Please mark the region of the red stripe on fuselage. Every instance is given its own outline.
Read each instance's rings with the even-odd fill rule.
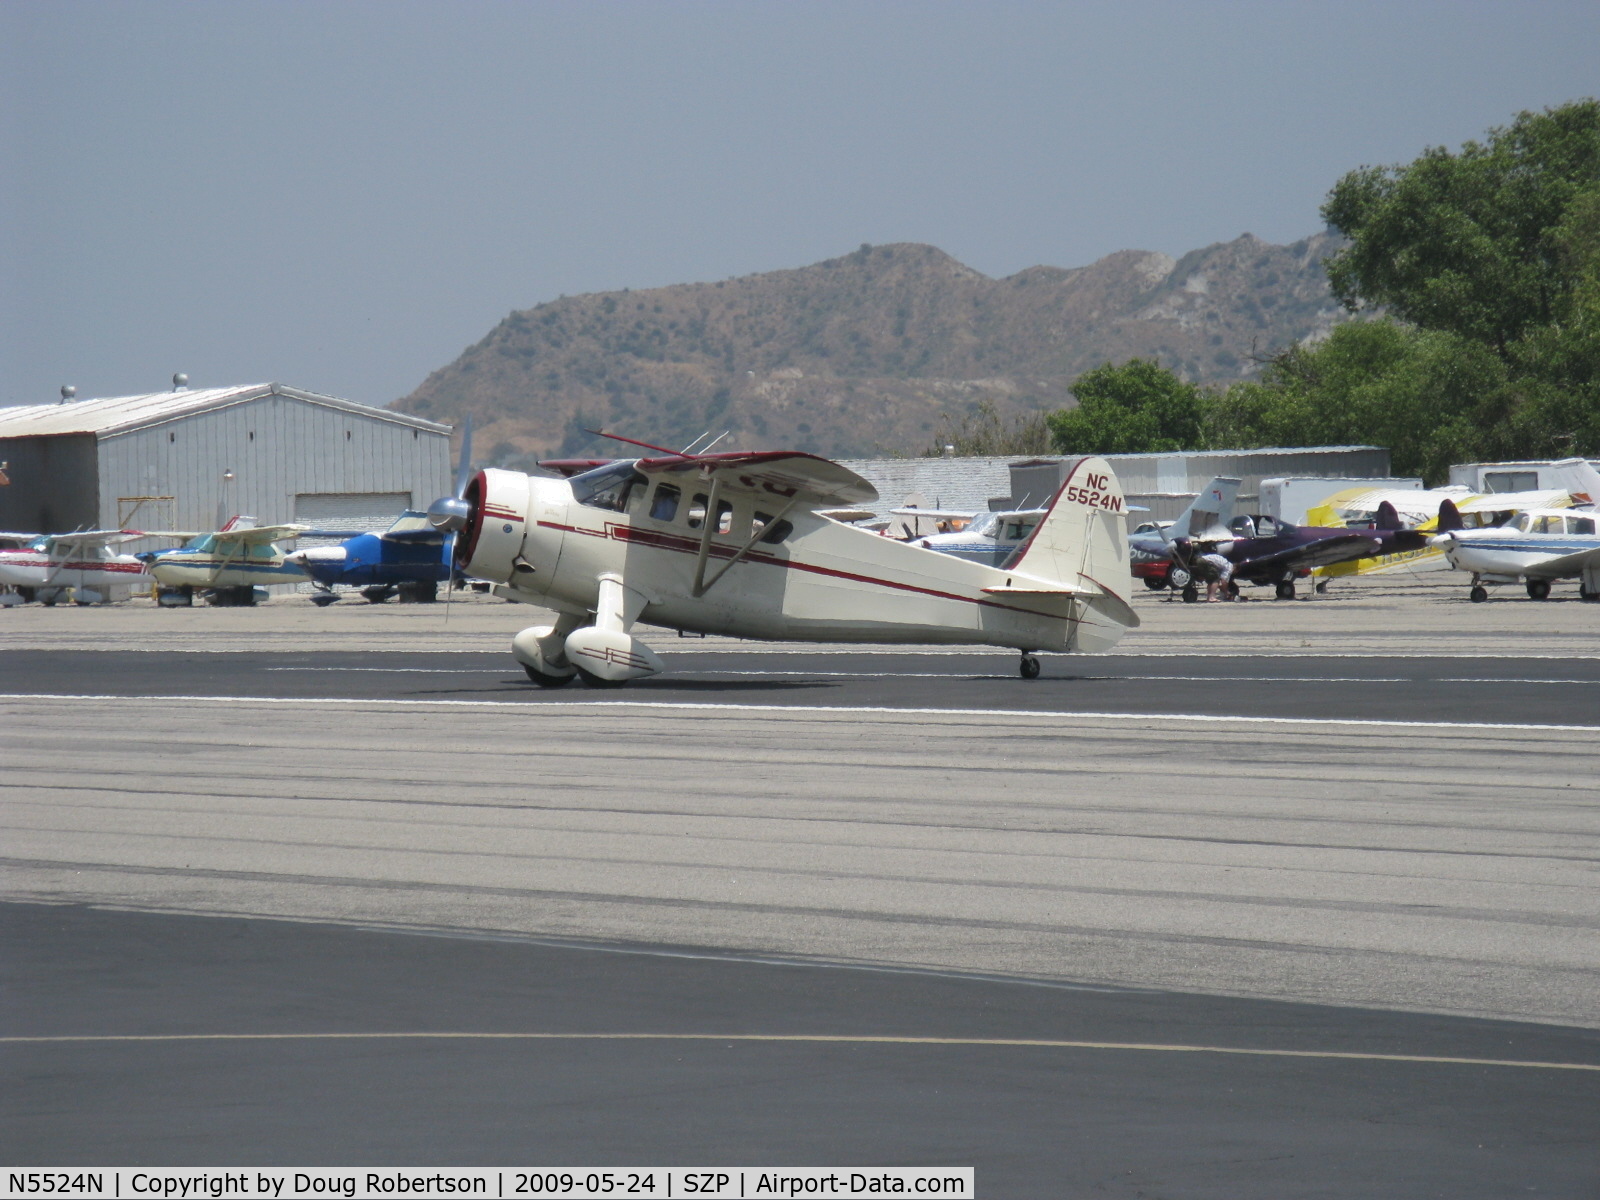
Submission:
[[[982,598],[970,597],[917,585],[782,558],[766,553],[747,553],[742,561],[800,571],[913,593],[1054,620],[1072,620],[1030,609]],[[698,553],[701,539],[637,529],[627,525],[609,524],[606,529],[598,530],[539,520],[538,527],[605,539],[624,541],[682,553]],[[710,556],[724,559],[731,558],[738,552],[734,547],[712,543]]]

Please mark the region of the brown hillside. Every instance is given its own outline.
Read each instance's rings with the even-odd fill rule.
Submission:
[[[1005,416],[1070,405],[1070,382],[1090,367],[1135,356],[1154,358],[1193,381],[1221,383],[1254,371],[1256,355],[1326,331],[1339,316],[1319,264],[1338,244],[1324,234],[1287,246],[1270,245],[1248,235],[1173,260],[1162,254],[1126,250],[1079,269],[1034,267],[1002,280],[989,279],[929,245],[871,246],[815,265],[718,282],[565,298],[513,314],[394,407],[449,422],[473,415],[485,459],[508,463],[534,456],[584,453],[603,445],[581,431],[601,427],[662,444],[682,445],[705,431],[729,431],[725,447],[804,449],[835,456],[917,452],[928,446],[943,414],[964,415],[987,399]]]

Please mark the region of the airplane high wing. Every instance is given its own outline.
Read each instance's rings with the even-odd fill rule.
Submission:
[[[663,670],[662,660],[631,631],[641,621],[672,629],[776,640],[1009,646],[1023,653],[1021,672],[1030,679],[1040,669],[1034,651],[1107,649],[1137,622],[1121,594],[1128,586],[1124,498],[1108,464],[1099,459],[1080,460],[1009,571],[957,559],[827,519],[825,512],[877,499],[871,483],[837,463],[801,452],[683,453],[647,446],[660,454],[631,460],[567,460],[540,464],[568,477],[548,478],[489,468],[429,508],[430,521],[456,536],[457,569],[496,583],[499,596],[556,609],[557,624],[526,629],[513,640],[513,653],[536,684],[556,687],[578,677],[591,686],[616,685]]]

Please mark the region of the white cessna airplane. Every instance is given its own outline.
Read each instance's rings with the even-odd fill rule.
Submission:
[[[152,534],[134,530],[97,530],[58,534],[0,534],[0,540],[23,542],[19,548],[0,551],[0,585],[12,586],[25,603],[38,599],[47,605],[56,603],[71,588],[80,604],[102,599],[110,586],[144,583],[145,564],[133,555],[113,553],[111,546],[152,536],[182,536]]]
[[[1547,600],[1554,579],[1578,577],[1581,599],[1600,602],[1600,542],[1596,512],[1558,508],[1521,511],[1509,524],[1488,528],[1464,528],[1463,517],[1448,498],[1441,505],[1438,534],[1429,540],[1442,551],[1452,568],[1473,572],[1469,598],[1476,603],[1489,598],[1485,583],[1513,583],[1524,579],[1529,599]]]
[[[1031,680],[1040,672],[1036,651],[1108,650],[1140,622],[1124,597],[1130,585],[1122,489],[1104,459],[1083,459],[1073,469],[1009,571],[974,563],[831,521],[823,512],[875,500],[872,484],[835,462],[800,452],[682,453],[618,438],[656,453],[654,457],[608,462],[589,460],[541,464],[571,477],[542,478],[494,468],[470,475],[465,444],[455,494],[435,501],[428,512],[437,529],[457,532],[455,560],[465,573],[496,582],[496,595],[557,610],[556,624],[525,629],[512,640],[513,653],[534,683],[553,688],[579,678],[590,686],[615,686],[662,671],[662,659],[630,631],[639,620],[668,628],[770,640],[1002,646],[1021,651],[1020,673]]]

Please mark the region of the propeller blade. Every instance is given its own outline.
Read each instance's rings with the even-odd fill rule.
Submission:
[[[458,499],[463,498],[471,477],[472,420],[469,414],[463,421],[463,440],[453,496]]]
[[[463,424],[463,441],[454,492],[450,495],[436,499],[428,507],[427,516],[430,523],[435,529],[452,533],[465,527],[471,516],[470,507],[463,498],[472,478],[471,461],[472,420],[468,415]]]

